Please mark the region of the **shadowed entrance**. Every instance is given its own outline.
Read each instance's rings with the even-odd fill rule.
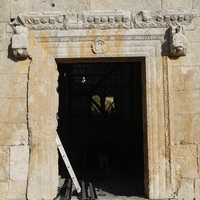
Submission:
[[[59,77],[58,84],[59,82],[58,93],[59,93],[58,132],[68,155],[75,172],[79,180],[87,180],[95,182],[96,187],[102,189],[103,192],[121,196],[144,195],[144,172],[143,139],[142,100],[142,89],[141,66],[141,62],[113,62],[111,63],[84,63],[62,64],[58,64]],[[61,158],[59,164],[59,169],[61,177],[67,178],[68,174]]]

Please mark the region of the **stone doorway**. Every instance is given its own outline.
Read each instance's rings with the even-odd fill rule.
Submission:
[[[171,188],[170,169],[170,152],[168,148],[168,137],[171,130],[169,122],[169,100],[168,93],[169,87],[168,78],[169,74],[168,69],[169,65],[167,57],[161,57],[161,40],[157,37],[158,31],[150,33],[153,37],[146,37],[143,35],[138,39],[139,32],[123,32],[123,37],[116,37],[112,40],[101,31],[97,33],[82,31],[68,31],[68,36],[62,36],[63,32],[58,32],[56,37],[48,35],[37,35],[38,33],[34,32],[31,41],[35,41],[38,46],[35,50],[36,52],[30,67],[29,92],[28,91],[29,105],[29,111],[34,111],[29,113],[29,125],[31,132],[31,143],[30,170],[28,184],[28,196],[32,199],[41,189],[44,199],[51,199],[51,197],[56,195],[57,189],[57,172],[58,164],[56,161],[58,156],[55,140],[57,125],[56,113],[58,112],[58,94],[55,88],[57,87],[58,75],[57,65],[64,63],[75,63],[108,62],[140,62],[142,67],[143,89],[145,96],[143,104],[143,108],[147,108],[143,113],[143,123],[148,125],[143,129],[144,137],[144,164],[145,168],[144,189],[147,197],[153,199],[165,198],[169,196],[170,191],[166,188]],[[106,48],[104,52],[100,52],[94,51],[96,38],[104,42]],[[43,179],[36,179],[35,174],[39,174]],[[43,192],[48,187],[51,194]],[[40,83],[44,83],[42,89]],[[38,140],[38,132],[41,133]],[[88,37],[80,37],[80,35],[86,36]],[[43,186],[38,189],[38,185]],[[165,81],[165,87],[162,85]],[[42,142],[40,142],[40,138],[42,138]],[[49,158],[47,159],[39,159],[41,158]],[[116,35],[120,33],[116,32]]]
[[[79,180],[93,181],[98,189],[102,189],[103,193],[108,195],[123,196],[139,196],[144,195],[144,166],[144,154],[143,150],[146,144],[143,144],[144,139],[143,126],[146,126],[143,119],[143,110],[146,109],[144,104],[145,100],[145,91],[142,90],[145,81],[144,76],[142,79],[142,71],[144,71],[141,62],[116,62],[91,62],[64,64],[58,64],[59,79],[58,80],[59,85],[58,89],[59,97],[58,128],[57,130]],[[61,158],[59,160],[59,173],[62,178],[66,178],[69,176]],[[106,159],[101,156],[106,154]]]

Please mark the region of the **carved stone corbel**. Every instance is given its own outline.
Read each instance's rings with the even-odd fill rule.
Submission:
[[[11,48],[12,46],[13,53],[16,58],[21,58],[26,59],[29,55],[29,44],[28,29],[26,27],[22,26],[18,26],[20,25],[13,27],[15,33],[12,38],[12,43]]]
[[[185,56],[187,51],[187,39],[185,35],[185,26],[179,25],[175,26],[171,26],[170,31],[170,52],[171,56]]]

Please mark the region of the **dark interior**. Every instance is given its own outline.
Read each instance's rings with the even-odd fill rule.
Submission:
[[[139,195],[143,195],[144,191],[144,167],[143,144],[142,96],[141,62],[99,62],[97,63],[84,63],[58,64],[59,79],[58,82],[59,103],[58,120],[58,126],[57,130],[70,161],[78,180],[86,180],[93,181],[96,187],[100,188],[104,191],[117,195],[130,196]],[[59,172],[61,177],[68,178],[68,172],[61,157],[59,159]]]

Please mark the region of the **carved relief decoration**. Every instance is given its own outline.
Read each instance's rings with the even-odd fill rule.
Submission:
[[[152,28],[169,28],[170,26],[183,25],[189,27],[192,23],[197,11],[193,10],[189,13],[185,11],[180,12],[170,11],[159,11],[155,12],[145,11],[141,11],[137,14],[128,12],[118,12],[120,11],[112,12],[86,12],[78,13],[73,10],[71,10],[66,13],[56,12],[45,12],[41,13],[37,12],[33,13],[21,14],[18,17],[15,21],[15,23],[21,24],[27,27],[32,30],[50,30],[85,29],[117,29]]]
[[[58,12],[47,12],[41,13],[35,12],[37,13],[22,14],[18,16],[18,17],[13,23],[17,24],[21,24],[25,26],[30,30],[63,30],[64,28],[64,17],[62,13]]]
[[[29,46],[28,29],[25,27],[21,26],[17,26],[15,27],[14,28],[15,34],[13,35],[12,40],[12,47],[13,53],[16,58],[21,58],[26,59],[29,55]]]
[[[87,29],[94,29],[92,28],[99,29],[108,29],[121,28],[130,29],[131,27],[131,14],[128,12],[110,12],[106,13],[98,12],[89,12],[91,13],[84,12],[81,17],[82,19],[82,28]]]
[[[156,12],[142,11],[137,14],[134,21],[135,23],[135,28],[168,28],[171,26],[182,25],[186,26],[190,26],[196,14],[196,10],[192,10],[191,13],[182,12],[168,11],[160,11]]]
[[[172,56],[182,56],[186,55],[187,49],[187,39],[185,35],[185,26],[177,25],[179,26],[171,26],[170,31],[171,29],[171,36],[170,40],[171,38],[170,45],[170,52]]]
[[[168,54],[175,56],[185,56],[187,49],[187,39],[185,36],[185,29],[192,28],[193,22],[197,12],[197,10],[193,10],[190,12],[183,11],[179,12],[171,11],[141,11],[137,14],[133,13],[120,11],[112,12],[84,12],[78,13],[74,10],[69,10],[64,14],[60,12],[40,12],[20,14],[12,23],[11,25],[15,27],[22,27],[31,30],[57,30],[80,29],[137,29],[170,28],[171,32],[169,41],[165,41],[170,44],[170,50],[167,50]],[[163,35],[143,35],[145,34],[137,35],[112,35],[102,36],[100,39],[94,36],[69,36],[40,38],[40,42],[54,41],[61,42],[68,41],[72,42],[89,40],[93,41],[92,50],[96,55],[105,52],[105,41],[120,40],[162,40],[165,33],[163,30]],[[13,36],[13,52],[17,57],[28,55],[28,43],[27,41],[28,35],[21,33],[17,33]],[[15,41],[20,40],[19,38],[24,38],[22,47],[18,44],[19,48],[14,46],[17,46]]]
[[[93,42],[92,47],[92,49],[95,54],[101,54],[105,52],[105,47],[106,49],[105,44],[105,42],[103,40],[97,39]]]

